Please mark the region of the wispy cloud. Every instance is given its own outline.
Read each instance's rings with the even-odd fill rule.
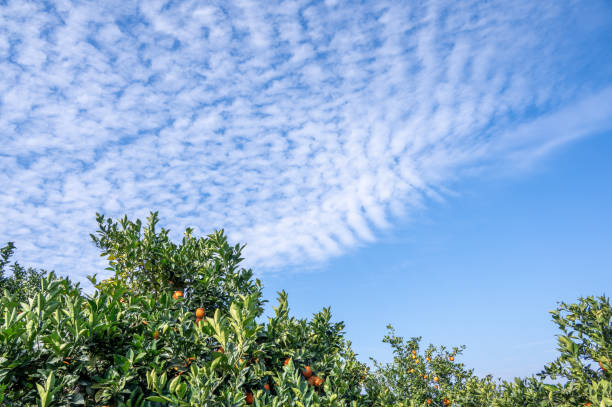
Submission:
[[[228,1],[219,2],[177,1],[30,2],[0,1],[0,214],[0,238],[16,241],[22,260],[79,277],[104,268],[87,235],[95,229],[94,212],[144,218],[150,210],[159,210],[162,221],[178,235],[187,225],[202,233],[223,226],[233,239],[248,243],[247,259],[261,269],[320,261],[361,243],[376,240],[376,234],[470,168],[500,159],[506,165],[520,165],[571,139],[611,128],[612,88],[609,45],[597,41],[602,32],[610,34],[609,4],[592,2],[588,12],[574,2],[456,2]],[[585,44],[602,52],[587,55],[582,51]],[[568,24],[578,24],[571,36],[566,31]]]

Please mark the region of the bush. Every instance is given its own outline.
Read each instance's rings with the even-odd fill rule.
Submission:
[[[131,223],[124,217],[119,224],[98,214],[99,230],[93,240],[108,258],[115,276],[102,282],[90,278],[97,290],[91,295],[84,294],[79,286],[52,273],[41,276],[39,288],[30,291],[26,301],[17,293],[5,291],[1,299],[3,312],[0,318],[0,392],[4,403],[11,406],[56,405],[159,406],[242,405],[252,400],[257,405],[277,405],[334,406],[347,405],[360,397],[359,372],[365,372],[364,366],[357,362],[348,342],[344,339],[343,324],[331,322],[330,309],[324,309],[309,321],[290,318],[286,294],[281,291],[275,313],[265,324],[256,321],[262,312],[261,283],[252,279],[252,271],[239,268],[241,247],[229,245],[221,230],[201,239],[191,237],[189,228],[180,246],[168,241],[167,230],[155,233],[156,214],[152,214],[144,234],[140,234],[140,222]],[[308,380],[300,371],[307,365],[318,380]],[[195,316],[196,308],[204,308],[208,316],[198,322]],[[177,291],[183,291],[183,297],[172,295]]]
[[[240,267],[242,246],[230,246],[222,230],[196,240],[188,228],[180,245],[170,242],[165,228],[156,233],[157,213],[152,213],[143,232],[141,221],[113,220],[97,214],[99,229],[92,238],[107,259],[114,276],[101,282],[90,278],[97,291],[88,296],[77,284],[51,273],[11,265],[12,276],[4,277],[4,269],[15,249],[11,242],[0,251],[1,314],[0,319],[0,404],[10,406],[111,406],[115,407],[200,406],[430,406],[612,406],[610,379],[612,351],[612,311],[608,298],[581,298],[577,304],[561,304],[552,314],[562,333],[558,336],[560,356],[536,376],[509,382],[477,377],[459,361],[465,347],[421,347],[419,336],[406,340],[396,335],[391,325],[383,342],[391,345],[395,359],[386,365],[374,361],[371,370],[358,361],[344,335],[344,323],[332,321],[330,309],[325,308],[310,320],[291,318],[286,292],[280,292],[274,314],[261,322],[263,304],[261,283],[253,278],[252,271]]]

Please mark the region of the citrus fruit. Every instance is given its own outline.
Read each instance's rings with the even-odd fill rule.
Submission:
[[[305,366],[302,372],[303,376],[307,379],[311,377],[313,373],[310,366]]]

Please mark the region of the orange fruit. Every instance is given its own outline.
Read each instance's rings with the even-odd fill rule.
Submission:
[[[315,384],[316,378],[318,377],[314,376],[311,376],[311,377],[307,379],[307,381],[310,386],[314,386]]]
[[[416,350],[412,350],[412,354],[415,355],[416,355],[417,351]]]
[[[201,318],[196,318],[196,322],[195,320],[196,324],[197,324],[203,319]]]
[[[245,400],[246,404],[250,405],[253,404],[254,400],[253,394],[251,392],[247,392],[245,398]]]
[[[183,297],[183,292],[178,290],[174,292],[173,297],[176,301],[179,297]]]
[[[426,374],[422,376],[424,377],[422,378],[427,379],[428,375]]]
[[[449,359],[452,363],[454,360],[454,356],[450,356]]]
[[[437,389],[440,387],[437,385],[434,386],[436,390]]]
[[[418,359],[414,362],[417,364],[419,364],[419,360]]]
[[[426,399],[427,404],[431,404],[432,402],[432,400],[428,398],[427,401]]]
[[[205,315],[205,309],[203,308],[197,308],[195,313],[196,317],[197,318],[202,319]]]
[[[439,379],[437,376],[432,379],[436,382],[440,381],[439,380]]]
[[[325,381],[321,378],[316,376],[312,376],[315,378],[314,381],[314,385],[317,387],[321,386],[324,382]]]
[[[426,357],[426,361],[429,362],[430,362],[431,358],[430,360],[430,357]]]
[[[305,366],[302,372],[303,376],[307,379],[311,377],[313,373],[310,366]]]
[[[412,373],[414,373],[414,368],[411,368],[409,372]]]
[[[155,340],[159,339],[160,335],[159,331],[156,330],[154,333],[153,337]]]
[[[291,359],[292,358],[288,358],[284,361],[283,365],[286,366],[288,365]]]
[[[412,354],[412,359],[416,359],[416,355],[414,354]]]
[[[269,383],[267,383],[264,385],[264,389],[267,391],[270,391],[270,387]]]
[[[450,404],[450,400],[449,400],[446,398],[444,398],[443,401],[444,406],[448,406]]]

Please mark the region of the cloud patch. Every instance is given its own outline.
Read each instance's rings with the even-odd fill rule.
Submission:
[[[260,270],[319,262],[362,243],[376,241],[376,235],[472,168],[497,162],[507,166],[524,165],[568,140],[610,129],[612,99],[610,67],[609,46],[597,39],[610,35],[609,5],[594,1],[590,12],[599,23],[570,37],[565,29],[569,22],[589,20],[574,3],[517,1],[513,2],[387,2],[299,1],[259,2],[245,0],[228,2],[164,1],[45,2],[9,1],[0,4],[0,208],[1,239],[15,241],[23,261],[81,278],[104,267],[87,237],[95,228],[94,213],[145,218],[149,210],[157,210],[176,238],[187,225],[203,234],[223,226],[234,240],[248,242],[247,259]],[[601,51],[584,56],[584,45]]]

